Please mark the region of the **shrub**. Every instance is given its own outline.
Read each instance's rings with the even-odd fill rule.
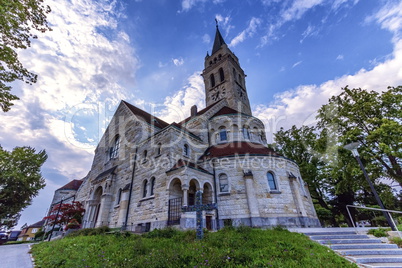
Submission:
[[[400,249],[402,246],[402,238],[398,237],[392,237],[394,238],[389,238],[389,241],[392,243],[397,244]]]
[[[152,231],[144,234],[143,236],[149,238],[171,238],[175,236],[179,235],[180,231],[172,227],[166,227],[168,228],[160,229],[155,229]]]
[[[103,227],[80,229],[71,233],[65,236],[68,237],[87,236],[91,236],[104,234],[110,232],[111,230],[110,228],[106,226],[101,226]]]
[[[381,228],[377,228],[379,229],[370,229],[368,232],[368,234],[374,235],[376,237],[387,237],[388,235],[387,231],[391,229]]]

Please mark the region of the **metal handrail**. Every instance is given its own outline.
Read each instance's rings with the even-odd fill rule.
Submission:
[[[386,212],[389,216],[394,226],[395,226],[399,236],[400,236],[401,240],[402,238],[401,232],[398,229],[390,213],[390,212],[395,213],[402,214],[402,211],[389,210],[385,209],[381,209],[368,207],[351,205],[346,205],[346,208],[350,219],[354,228],[356,229],[356,226],[349,210],[349,207],[359,208],[373,210]]]

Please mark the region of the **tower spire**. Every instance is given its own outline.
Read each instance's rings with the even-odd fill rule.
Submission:
[[[211,55],[215,53],[216,51],[220,49],[222,45],[226,44],[219,30],[218,23],[218,21],[215,17],[216,27],[216,31],[215,38]]]

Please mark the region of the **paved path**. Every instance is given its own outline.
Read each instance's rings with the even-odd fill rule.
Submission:
[[[29,252],[28,254],[30,244],[18,244],[16,245],[4,245],[0,246],[0,257],[1,255],[0,267],[5,268],[33,268],[33,265],[30,256]]]

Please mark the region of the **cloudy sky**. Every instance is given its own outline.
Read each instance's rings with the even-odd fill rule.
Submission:
[[[45,214],[55,190],[73,179],[81,179],[89,171],[95,146],[118,104],[122,99],[159,116],[168,122],[179,121],[189,115],[190,107],[196,103],[200,108],[205,106],[203,84],[200,74],[207,51],[211,52],[216,18],[225,41],[237,56],[247,75],[246,84],[254,115],[264,121],[271,142],[273,133],[282,126],[287,128],[293,125],[312,124],[315,111],[345,85],[379,91],[385,90],[387,86],[402,85],[402,2],[379,0],[193,0],[46,0],[52,11],[48,18],[53,31],[39,35],[30,48],[19,53],[25,67],[39,75],[38,82],[31,86],[19,82],[13,84],[13,93],[21,98],[8,113],[1,113],[0,145],[9,150],[17,146],[30,145],[39,150],[45,149],[49,157],[42,170],[47,186],[23,213],[19,225],[39,221]]]

